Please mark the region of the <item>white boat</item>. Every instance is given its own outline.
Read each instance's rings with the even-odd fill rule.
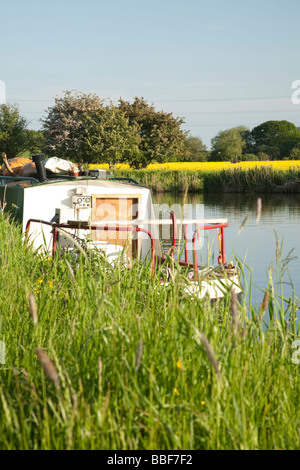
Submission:
[[[59,175],[47,175],[43,162],[43,155],[32,156],[36,165],[37,177],[22,177],[0,176],[0,196],[2,207],[12,212],[21,224],[26,238],[36,250],[50,252],[55,256],[60,251],[75,250],[78,244],[85,249],[95,249],[104,254],[110,262],[114,262],[121,256],[127,260],[136,258],[142,261],[151,259],[152,273],[156,276],[158,265],[174,263],[175,258],[177,231],[178,227],[184,227],[184,258],[177,261],[177,265],[186,266],[187,276],[186,293],[201,298],[208,296],[213,299],[222,297],[232,288],[238,295],[241,291],[238,270],[231,264],[226,263],[224,230],[228,224],[227,219],[188,219],[176,220],[174,213],[170,212],[170,219],[158,219],[155,214],[151,190],[139,184],[130,178],[119,178],[109,175],[103,170],[93,170],[88,177],[74,177]],[[196,240],[201,230],[218,229],[219,255],[217,268],[209,268],[198,265],[197,260]],[[170,256],[164,255],[158,229],[162,225],[170,225],[172,229],[172,241]],[[192,239],[193,262],[190,261],[190,255],[187,250],[187,226],[195,227]],[[161,282],[166,285],[173,280],[162,276]]]

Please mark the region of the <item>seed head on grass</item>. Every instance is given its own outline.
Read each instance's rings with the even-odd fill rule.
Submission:
[[[102,372],[103,366],[102,359],[100,356],[98,359],[98,370],[99,384],[99,388],[101,391],[102,387]]]
[[[271,265],[268,270],[268,273],[269,281],[271,289],[272,297],[274,297],[274,285],[272,275],[272,271],[273,273],[274,269]]]
[[[250,214],[247,214],[242,223],[239,229],[238,234],[239,235],[245,226],[250,216]]]
[[[240,327],[240,324],[238,316],[238,307],[237,296],[236,292],[232,289],[231,290],[231,303],[232,321],[235,334],[239,329]]]
[[[46,375],[49,379],[55,386],[57,389],[59,386],[59,375],[57,370],[45,351],[41,348],[36,348],[36,354],[43,368]]]
[[[219,363],[217,359],[216,358],[214,350],[212,346],[209,342],[206,336],[202,333],[193,325],[194,331],[195,329],[196,336],[202,343],[205,350],[207,356],[211,364],[215,371],[218,380],[221,380],[221,376],[220,372]]]
[[[204,334],[200,333],[200,337],[205,350],[209,360],[214,369],[218,380],[221,380],[220,370],[219,368],[219,364],[216,358],[214,350],[212,346]]]
[[[74,271],[67,259],[65,259],[66,264],[70,274],[72,280],[76,279],[75,278],[74,273]]]
[[[280,257],[280,245],[278,236],[276,231],[274,228],[274,231],[276,239],[276,263],[278,264]]]
[[[207,356],[211,364],[215,371],[218,380],[221,380],[221,376],[220,371],[219,364],[216,358],[214,350],[212,346],[205,335],[199,331],[193,323],[186,319],[187,323],[190,324],[193,329],[195,333],[195,337],[196,341],[199,345],[202,343],[205,350]]]
[[[262,315],[265,311],[266,312],[268,306],[269,296],[269,292],[267,289],[266,292],[265,292],[262,304],[261,303],[260,308],[261,313]]]
[[[35,325],[38,323],[37,309],[37,307],[34,295],[33,293],[29,293],[28,296],[28,301],[29,311],[32,318],[33,322]]]

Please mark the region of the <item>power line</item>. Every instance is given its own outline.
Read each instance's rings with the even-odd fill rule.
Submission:
[[[165,100],[155,100],[153,101],[160,102],[206,102],[233,101],[249,101],[266,100],[285,99],[289,99],[290,101],[290,97],[283,96],[279,97],[275,97],[263,97],[235,98],[215,98],[195,99],[185,99]]]
[[[197,123],[199,124],[190,124],[186,125],[186,127],[191,128],[196,128],[211,127],[215,128],[216,127],[224,127],[228,128],[229,126],[232,127],[237,127],[237,125],[233,124],[226,123],[220,124],[201,124]],[[257,126],[258,124],[257,122],[253,123],[248,123],[241,123],[239,124],[240,126],[245,125],[246,127],[249,126]],[[297,126],[299,125],[295,123],[296,127]]]
[[[164,103],[171,102],[192,102],[213,102],[236,101],[248,101],[269,100],[282,99],[286,99],[290,100],[290,97],[282,96],[278,96],[276,97],[252,97],[244,98],[246,97],[236,98],[211,98],[189,99],[166,99],[168,100],[155,99],[152,101],[157,102],[166,102]],[[9,98],[13,101],[24,102],[52,102],[56,98],[48,99],[29,99]]]
[[[207,127],[224,127],[224,126],[228,127],[229,125],[235,127],[233,124],[224,123],[222,124],[201,124],[197,123],[199,124],[188,124],[188,127],[194,127],[198,128]],[[250,126],[255,125],[253,126],[257,125],[257,121],[256,123],[246,123]],[[242,125],[244,124],[239,124]]]
[[[10,101],[25,102],[51,102],[55,99],[25,99],[11,98]]]
[[[180,114],[189,115],[197,115],[218,114],[253,114],[274,113],[293,113],[295,112],[300,113],[300,107],[297,111],[296,109],[290,110],[279,110],[281,109],[273,110],[267,110],[243,111],[244,110],[237,111],[213,111],[193,112],[183,112],[185,111],[180,112]],[[179,113],[173,111],[172,114],[177,114]]]

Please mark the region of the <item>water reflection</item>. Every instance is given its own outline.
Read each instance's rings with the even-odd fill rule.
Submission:
[[[206,209],[215,210],[221,212],[220,216],[224,217],[224,211],[229,214],[235,214],[239,212],[243,214],[248,213],[256,213],[256,208],[257,198],[259,197],[263,200],[262,211],[262,215],[267,216],[273,216],[277,213],[281,214],[283,210],[292,216],[298,218],[299,222],[300,212],[300,195],[298,194],[289,195],[285,194],[275,194],[271,195],[267,194],[254,194],[225,193],[221,194],[188,194],[185,201],[188,204],[205,204]],[[184,200],[184,196],[180,194],[172,194],[168,193],[164,194],[160,193],[154,195],[154,202],[158,204],[166,203],[171,206],[176,203],[183,204]]]

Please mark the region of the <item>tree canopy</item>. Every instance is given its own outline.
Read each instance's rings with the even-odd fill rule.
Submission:
[[[185,144],[185,139],[188,133],[182,130],[181,126],[185,121],[181,118],[176,118],[170,113],[155,110],[154,106],[148,104],[144,98],[135,97],[133,103],[119,99],[119,109],[128,117],[130,125],[134,126],[138,129],[140,140],[139,148],[140,152],[136,161],[132,160],[131,165],[136,168],[142,168],[155,161],[161,163],[167,161],[172,161],[181,158],[188,154]]]
[[[181,159],[181,156],[179,161],[186,161],[195,162],[206,161],[207,159],[208,153],[206,145],[205,145],[199,137],[193,136],[187,136],[185,140],[185,148],[187,152]]]
[[[277,158],[281,159],[289,156],[293,147],[300,142],[300,134],[295,125],[287,121],[284,120],[280,121],[267,121],[252,129],[249,140],[250,145],[253,149],[255,153],[264,152],[268,154],[273,159]]]
[[[28,153],[33,154],[41,153],[44,147],[44,135],[42,131],[32,130],[27,128],[25,132],[26,136],[26,147]]]
[[[90,163],[96,163],[103,162],[108,163],[111,169],[116,163],[125,162],[131,163],[139,159],[139,144],[140,140],[137,128],[133,125],[130,126],[128,119],[122,111],[111,104],[83,116],[83,125],[88,131],[88,135],[84,141],[85,145],[86,153],[91,156],[89,160]]]
[[[13,158],[26,149],[27,139],[26,132],[26,121],[20,114],[18,106],[15,104],[2,104],[0,107],[0,152],[5,152],[8,159]]]
[[[171,113],[157,111],[142,98],[136,98],[132,104],[123,100],[119,100],[119,106],[115,106],[111,103],[105,106],[103,101],[98,96],[79,92],[74,94],[68,90],[63,97],[56,100],[54,106],[48,109],[47,117],[43,120],[45,139],[45,149],[48,155],[54,155],[77,162],[84,162],[93,163],[108,162],[111,166],[120,162],[128,162],[132,167],[141,168],[146,166],[153,161],[161,162],[174,159],[187,153],[185,146],[185,138],[187,133],[179,129],[184,120],[178,118],[174,118]]]
[[[211,140],[212,146],[212,150],[210,158],[211,161],[229,161],[233,159],[238,159],[242,156],[243,150],[246,146],[245,136],[248,134],[249,130],[243,126],[237,127],[221,131]]]
[[[112,166],[120,162],[129,161],[133,158],[137,158],[139,139],[136,128],[129,125],[129,120],[121,110],[111,104],[104,106],[104,101],[94,94],[74,93],[67,91],[64,97],[55,100],[55,105],[48,109],[48,116],[44,119],[45,149],[48,154],[68,159],[78,163],[82,162],[93,163],[107,162]]]

